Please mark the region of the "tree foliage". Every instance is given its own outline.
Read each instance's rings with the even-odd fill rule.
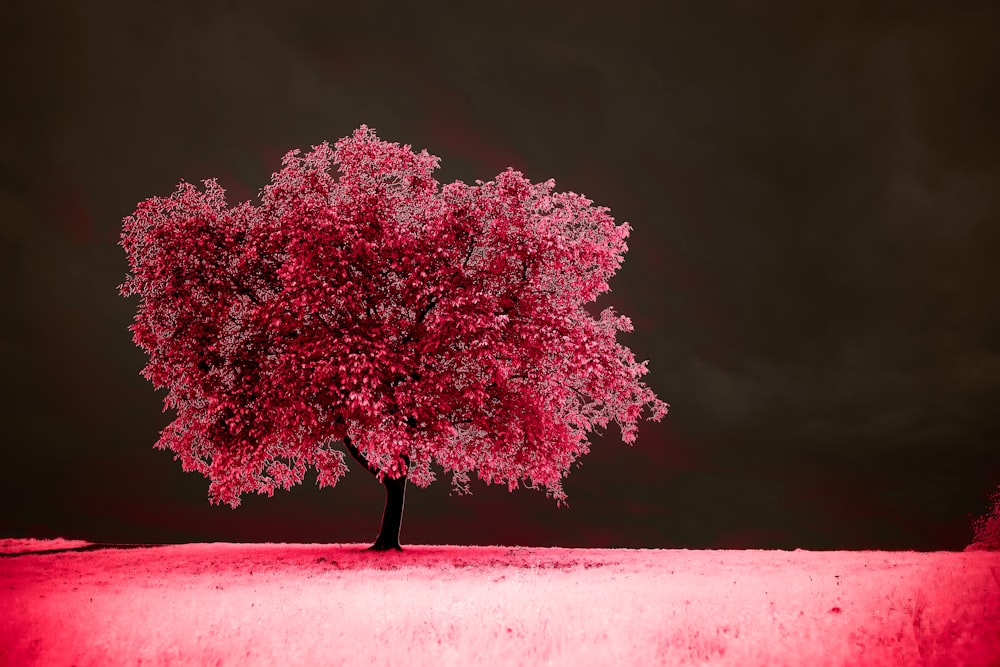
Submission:
[[[986,514],[973,521],[974,540],[967,548],[967,550],[1000,550],[1000,487],[991,495],[992,506]]]
[[[150,355],[142,374],[165,393],[164,408],[177,411],[155,446],[173,451],[186,471],[199,471],[210,480],[209,499],[236,506],[244,492],[268,493],[300,483],[310,467],[316,469],[320,486],[334,485],[347,469],[338,442],[349,440],[379,474],[430,484],[435,462],[465,489],[473,472],[487,483],[544,487],[558,501],[565,497],[560,481],[588,449],[587,433],[616,422],[626,443],[635,441],[637,420],[665,416],[667,408],[641,380],[647,369],[615,336],[632,329],[629,319],[608,308],[595,318],[583,307],[605,291],[622,261],[629,229],[580,194],[554,192],[554,182],[533,183],[510,168],[488,182],[439,184],[432,176],[439,159],[381,139],[365,125],[332,147],[324,143],[307,153],[289,152],[256,206],[246,202],[230,207],[218,182],[206,179],[203,190],[182,181],[173,195],[147,199],[123,222],[122,241],[131,269],[119,291],[141,298],[132,331],[135,343]]]

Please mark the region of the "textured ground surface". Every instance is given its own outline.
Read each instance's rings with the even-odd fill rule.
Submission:
[[[0,665],[206,664],[233,665],[301,664],[418,665],[993,665],[1000,664],[1000,553],[831,552],[537,549],[497,547],[410,546],[401,554],[369,554],[358,545],[206,544],[99,549],[80,543],[2,540],[0,563]]]

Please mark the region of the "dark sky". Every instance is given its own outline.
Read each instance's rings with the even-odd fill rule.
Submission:
[[[4,480],[0,494],[0,536],[61,536],[99,541],[367,541],[377,532],[383,490],[360,469],[329,490],[308,484],[270,499],[249,496],[238,510],[208,505],[205,481],[151,446],[172,416],[161,413],[162,395],[138,375],[146,360],[126,331],[137,306],[115,292],[128,267],[117,241],[121,222],[146,197],[169,194],[178,181],[218,177],[235,202],[256,195],[288,149],[337,140],[365,122],[385,138],[441,156],[440,181],[489,179],[510,164],[533,180],[556,179],[558,189],[582,192],[634,227],[626,262],[604,301],[633,317],[637,331],[624,339],[652,368],[647,381],[673,409],[664,423],[642,425],[635,447],[602,439],[566,481],[570,507],[559,509],[541,493],[475,485],[472,497],[450,497],[447,480],[409,493],[402,538],[408,542],[555,546],[954,549],[971,541],[970,523],[1000,481],[1000,254],[1000,5],[995,2],[600,2],[594,11],[577,2],[427,3],[243,2],[18,3],[1,11],[0,294]]]

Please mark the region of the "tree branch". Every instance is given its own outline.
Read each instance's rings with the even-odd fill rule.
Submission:
[[[424,320],[428,314],[438,302],[438,297],[431,297],[428,303],[418,312],[416,317],[415,324],[421,324]]]
[[[438,297],[432,296],[427,304],[416,313],[413,328],[402,337],[399,342],[402,345],[413,341],[416,327],[423,323],[429,313],[437,304],[439,300]]]
[[[345,447],[352,457],[373,475],[377,477],[380,472],[380,470],[372,465],[362,453],[357,448],[351,441],[350,437],[345,435],[343,441]]]

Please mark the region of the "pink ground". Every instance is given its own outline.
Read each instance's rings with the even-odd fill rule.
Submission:
[[[365,554],[359,545],[205,544],[42,554],[42,549],[77,545],[0,541],[0,550],[22,554],[0,558],[0,665],[206,664],[235,665],[530,665],[1000,665],[1000,553],[617,550],[410,546],[402,554]]]

